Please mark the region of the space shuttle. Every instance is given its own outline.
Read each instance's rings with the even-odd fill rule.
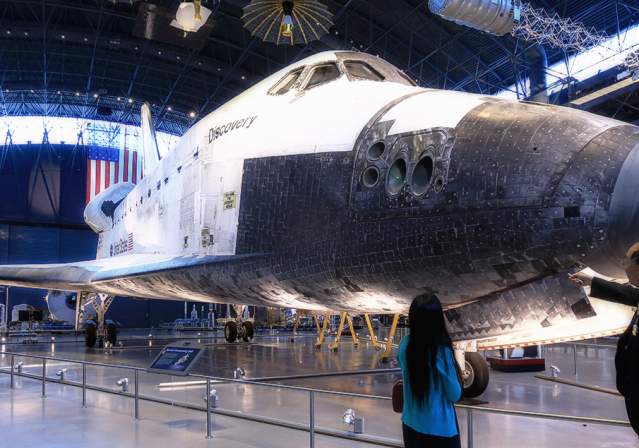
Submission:
[[[568,274],[586,268],[623,281],[623,255],[639,237],[639,128],[619,121],[563,107],[500,99],[489,96],[419,87],[399,69],[377,57],[353,51],[332,51],[315,54],[273,74],[196,123],[170,152],[160,157],[148,106],[142,108],[144,179],[137,184],[117,183],[95,197],[86,207],[85,221],[99,236],[96,260],[65,264],[0,266],[0,284],[77,292],[104,303],[116,296],[284,307],[311,311],[388,314],[406,313],[414,296],[435,292],[444,305],[450,333],[472,368],[485,369],[471,356],[478,350],[548,343],[617,334],[625,328],[633,311],[629,306],[589,298],[586,291],[570,282]],[[479,393],[483,387],[464,384]]]

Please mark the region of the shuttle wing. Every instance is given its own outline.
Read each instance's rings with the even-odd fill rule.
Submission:
[[[549,276],[509,290],[488,295],[466,305],[445,311],[451,336],[455,340],[476,340],[481,350],[572,341],[618,334],[624,330],[630,321],[634,312],[633,308],[623,305],[591,298],[583,288],[577,286],[569,280],[566,272]]]
[[[8,265],[0,266],[0,285],[26,287],[72,291],[107,292],[119,295],[135,295],[124,289],[119,289],[113,284],[136,278],[141,278],[150,276],[159,277],[172,273],[205,267],[213,272],[218,268],[243,260],[253,258],[253,255],[205,256],[177,256],[157,254],[132,254],[89,261],[63,264],[48,264]],[[165,295],[162,290],[158,290],[156,296],[151,292],[139,296],[161,298]]]

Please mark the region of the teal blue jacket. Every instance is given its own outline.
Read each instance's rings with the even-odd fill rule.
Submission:
[[[403,385],[403,405],[402,422],[414,430],[421,433],[443,437],[452,437],[459,434],[454,407],[454,403],[460,399],[462,394],[462,389],[456,372],[454,355],[451,349],[447,347],[441,347],[436,358],[437,379],[433,381],[433,370],[429,367],[423,375],[430,375],[430,386],[422,406],[418,403],[411,389],[408,372],[406,352],[410,336],[406,336],[402,340],[399,347],[398,356],[399,363],[401,367],[404,380]]]

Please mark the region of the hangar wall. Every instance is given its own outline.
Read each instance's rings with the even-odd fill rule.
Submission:
[[[0,146],[0,264],[47,263],[64,263],[95,258],[98,237],[84,224],[83,216],[86,194],[86,149],[69,145],[31,144]],[[124,327],[148,327],[183,316],[183,302],[147,301],[119,298],[114,301],[108,316],[117,321]],[[38,307],[47,307],[44,300],[45,290],[10,288],[10,306],[25,302]],[[4,293],[0,291],[0,301],[4,302]]]

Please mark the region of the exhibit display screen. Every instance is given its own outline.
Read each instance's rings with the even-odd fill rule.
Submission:
[[[162,349],[149,368],[149,370],[160,371],[177,375],[187,375],[203,351],[203,347],[199,346],[192,346],[186,345],[182,346],[170,345]]]

